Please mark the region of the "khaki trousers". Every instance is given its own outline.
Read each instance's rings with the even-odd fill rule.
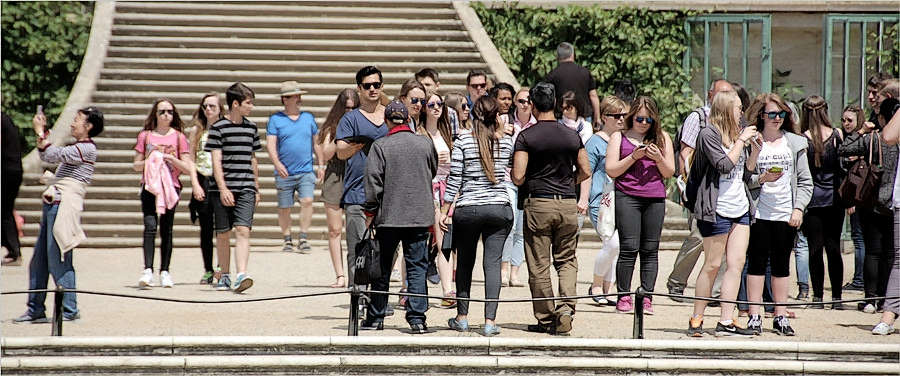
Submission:
[[[561,199],[527,198],[524,203],[524,221],[523,231],[531,294],[533,298],[554,297],[550,271],[551,261],[559,279],[559,296],[576,296],[577,271],[578,267],[576,255],[577,237],[579,230],[577,223],[577,208],[575,199]],[[550,300],[533,302],[534,317],[543,325],[555,325],[557,317],[566,312],[574,314],[576,301],[571,299],[554,301]]]

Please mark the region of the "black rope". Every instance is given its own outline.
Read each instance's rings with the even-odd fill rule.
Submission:
[[[268,297],[252,298],[237,300],[200,300],[159,297],[129,294],[116,293],[74,289],[41,289],[39,290],[24,290],[4,292],[0,293],[0,295],[6,295],[32,293],[39,293],[70,292],[80,294],[105,296],[146,300],[182,303],[209,304],[224,304],[237,303],[256,302],[280,300],[334,295],[350,293],[350,289],[332,291],[296,294]]]

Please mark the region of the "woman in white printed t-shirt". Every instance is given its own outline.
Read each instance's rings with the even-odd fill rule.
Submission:
[[[760,174],[754,175],[752,188],[759,191],[755,221],[751,227],[748,254],[748,297],[750,301],[761,302],[767,266],[771,266],[773,298],[776,303],[786,303],[788,295],[790,256],[798,230],[802,223],[804,211],[812,195],[813,183],[807,157],[807,142],[805,137],[797,134],[797,127],[791,115],[792,111],[779,95],[772,93],[759,95],[747,111],[748,122],[762,131],[763,144],[756,163]],[[789,323],[786,306],[776,306],[772,329],[779,335],[793,336],[794,332]],[[748,328],[758,335],[762,333],[762,324],[759,305],[750,305]]]

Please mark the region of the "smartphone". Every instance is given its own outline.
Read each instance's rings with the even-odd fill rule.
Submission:
[[[769,167],[768,172],[773,173],[781,173],[783,170],[783,168],[779,166],[774,166],[770,168]]]
[[[43,106],[38,104],[36,113],[42,115],[44,114],[43,110]]]

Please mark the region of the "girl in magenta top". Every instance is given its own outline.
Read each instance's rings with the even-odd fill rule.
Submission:
[[[631,291],[632,276],[636,259],[640,255],[640,275],[641,287],[648,292],[654,291],[658,268],[658,249],[665,213],[665,189],[663,179],[673,176],[675,170],[673,145],[669,135],[662,131],[657,104],[651,97],[641,96],[633,101],[625,119],[623,131],[611,134],[606,157],[606,172],[615,182],[615,214],[620,243],[620,251],[616,268],[616,285],[619,293],[627,293]],[[645,313],[653,314],[651,298],[646,296],[642,302],[634,302],[630,295],[619,295],[616,307],[617,311],[625,313],[633,310],[634,304],[642,304]]]
[[[183,124],[173,103],[167,99],[158,99],[154,103],[144,123],[144,130],[139,133],[135,147],[134,170],[143,173],[145,160],[153,151],[160,151],[172,175],[174,185],[180,194],[181,185],[178,178],[181,173],[191,174],[194,164],[187,138],[182,132]],[[173,287],[174,283],[169,272],[169,264],[172,256],[174,215],[176,206],[169,209],[159,217],[156,212],[156,196],[144,189],[142,178],[141,200],[144,228],[143,241],[144,269],[138,282],[139,288],[146,289],[152,287],[152,282],[156,233],[159,226],[161,241],[161,263],[159,277],[159,285],[163,287]]]

